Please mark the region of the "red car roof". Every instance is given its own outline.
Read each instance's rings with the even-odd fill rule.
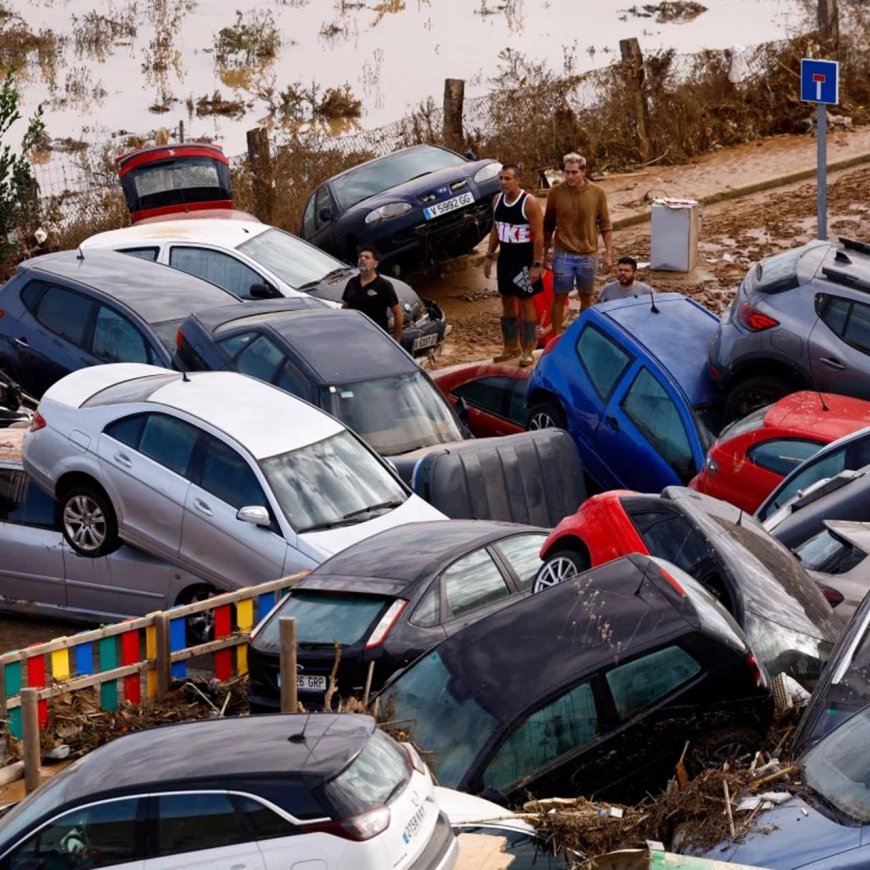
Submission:
[[[836,394],[801,391],[785,397],[772,405],[765,416],[765,427],[787,428],[796,434],[832,441],[870,425],[870,401]]]

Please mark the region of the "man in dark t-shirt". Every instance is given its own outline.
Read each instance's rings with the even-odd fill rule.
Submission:
[[[359,250],[357,267],[361,273],[349,280],[342,295],[342,307],[361,311],[386,331],[389,331],[388,312],[393,311],[393,336],[397,342],[401,342],[404,314],[393,284],[387,279],[377,274],[379,255],[373,248],[364,247]]]

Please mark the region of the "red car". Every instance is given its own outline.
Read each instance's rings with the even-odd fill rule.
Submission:
[[[870,425],[870,402],[841,395],[811,391],[801,391],[790,395],[749,415],[725,428],[708,451],[704,467],[689,483],[690,488],[726,501],[752,514],[787,474],[826,444]]]
[[[526,414],[525,395],[530,369],[514,366],[490,363],[469,363],[456,365],[431,372],[432,379],[461,417],[475,437],[487,437],[514,434],[525,430]],[[461,400],[468,412],[465,416],[457,406]]]

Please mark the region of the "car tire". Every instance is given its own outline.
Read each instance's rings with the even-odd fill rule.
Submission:
[[[80,555],[90,558],[98,558],[112,552],[120,546],[116,513],[108,496],[97,484],[81,483],[73,483],[58,500],[59,519],[63,535],[68,544]]]
[[[532,592],[536,593],[570,579],[590,568],[590,560],[588,554],[577,549],[563,549],[555,551],[547,557],[545,562],[538,571],[533,582]]]
[[[204,611],[185,618],[185,638],[187,646],[193,646],[206,643],[213,639],[214,631],[214,611]],[[206,584],[200,584],[185,589],[178,597],[175,605],[180,606],[206,600],[215,596],[218,592],[215,588]]]
[[[743,418],[753,411],[763,406],[774,402],[791,392],[790,386],[783,380],[774,376],[760,375],[747,378],[734,386],[729,392],[726,398],[724,412],[726,424]]]
[[[687,755],[686,762],[689,770],[693,775],[706,768],[721,768],[724,763],[737,759],[749,760],[756,751],[761,748],[763,740],[759,733],[749,728],[735,726],[718,728],[702,736],[694,742]]]
[[[527,431],[551,428],[568,429],[567,419],[564,410],[556,400],[546,399],[534,403],[530,408],[527,415],[526,426]]]

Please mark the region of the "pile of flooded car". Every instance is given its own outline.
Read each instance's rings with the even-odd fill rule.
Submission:
[[[0,608],[90,621],[120,619],[303,570],[308,572],[251,633],[249,655],[251,712],[280,708],[280,618],[296,618],[301,701],[310,711],[322,708],[331,676],[344,698],[376,690],[381,715],[398,723],[420,752],[376,735],[363,718],[336,725],[323,716],[291,717],[282,725],[222,726],[228,737],[334,747],[311,770],[280,768],[296,785],[279,800],[265,770],[234,766],[232,796],[201,813],[245,819],[238,843],[342,837],[355,844],[329,858],[329,866],[452,866],[456,854],[444,813],[421,808],[436,801],[427,765],[442,785],[509,805],[531,795],[573,794],[627,802],[664,787],[681,757],[691,771],[755,753],[774,719],[773,683],[801,685],[812,697],[792,743],[806,770],[802,832],[813,831],[814,851],[806,866],[863,866],[870,858],[870,765],[844,761],[865,756],[870,733],[870,574],[870,409],[862,299],[870,287],[870,250],[856,242],[816,243],[753,266],[723,320],[677,293],[619,300],[585,310],[530,371],[497,365],[458,366],[428,375],[413,356],[444,340],[444,315],[403,288],[407,343],[403,348],[359,313],[335,308],[352,268],[301,240],[233,211],[219,184],[198,206],[141,192],[178,166],[173,155],[153,152],[121,164],[136,226],[91,238],[78,249],[28,260],[0,290],[0,368],[7,377],[0,431]],[[387,225],[412,211],[373,187],[390,173],[377,167],[324,185],[305,212],[310,239],[346,205],[342,226]],[[425,221],[475,207],[494,164],[455,156],[437,160],[437,173],[460,171],[449,202]],[[178,811],[133,776],[116,795],[130,824],[163,832]],[[76,829],[46,804],[43,814],[0,823],[0,836],[30,848],[43,824],[63,850]],[[795,841],[756,847],[753,841],[712,854],[777,867],[801,866]],[[189,757],[179,768],[150,774],[202,795],[214,794],[208,767]],[[146,860],[150,841],[139,831],[122,860]],[[773,810],[783,831],[794,830],[795,803]],[[195,726],[216,747],[222,725]],[[405,162],[419,170],[428,152],[416,152]],[[823,368],[840,372],[834,384],[818,375]],[[401,832],[392,828],[389,809],[403,817]]]

